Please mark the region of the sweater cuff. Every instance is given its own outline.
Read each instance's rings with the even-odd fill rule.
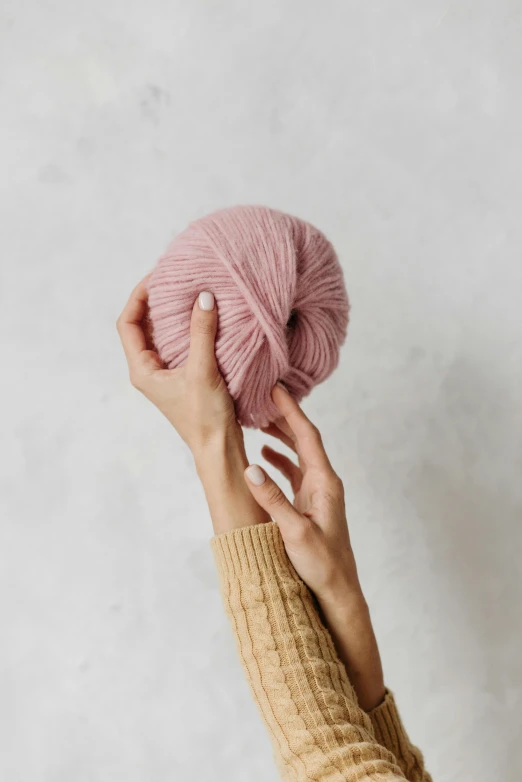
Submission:
[[[287,556],[278,526],[275,522],[268,522],[240,528],[218,535],[211,540],[211,545],[220,576],[225,581],[240,579],[252,580],[256,582],[276,579],[280,581],[285,580],[300,580]]]
[[[393,694],[387,689],[384,700],[381,704],[368,713],[371,720],[378,743],[387,748],[395,754],[397,758],[404,757],[410,747],[410,742],[403,725],[397,708]]]

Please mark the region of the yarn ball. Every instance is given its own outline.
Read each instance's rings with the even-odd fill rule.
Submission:
[[[298,402],[317,384],[329,376],[338,364],[339,353],[347,332],[349,305],[341,267],[332,245],[318,229],[297,218],[269,208],[257,206],[239,206],[218,211],[192,223],[174,239],[155,267],[149,279],[149,315],[155,348],[168,368],[177,368],[186,362],[190,344],[190,319],[194,303],[201,290],[214,292],[218,314],[218,329],[215,346],[218,365],[233,398],[239,423],[248,427],[264,427],[280,416],[271,398],[271,389],[280,380]]]

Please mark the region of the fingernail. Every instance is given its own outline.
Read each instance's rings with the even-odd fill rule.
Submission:
[[[249,480],[253,485],[257,486],[261,486],[265,481],[266,477],[264,472],[258,465],[254,464],[249,466],[246,470],[246,474]]]
[[[201,292],[199,295],[199,309],[206,311],[210,311],[214,309],[215,301],[213,293],[209,292]]]
[[[284,391],[288,394],[288,390],[282,381],[277,381],[276,384],[279,387]]]

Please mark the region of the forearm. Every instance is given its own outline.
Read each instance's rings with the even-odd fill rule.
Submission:
[[[409,782],[431,782],[431,778],[425,767],[421,752],[411,743],[400,718],[393,696],[385,689],[381,661],[368,607],[354,571],[350,579],[343,579],[343,585],[339,584],[328,599],[323,599],[319,604],[322,615],[328,626],[338,654],[345,667],[351,683],[356,693],[359,705],[369,714],[377,741],[394,755],[404,775]]]
[[[241,428],[238,423],[235,427],[223,429],[194,453],[194,458],[198,474],[204,489],[215,533],[219,534],[235,529],[269,521],[269,516],[257,503],[246,485],[243,474],[248,464]]]
[[[319,601],[320,608],[333,640],[340,658],[345,666],[350,680],[355,690],[360,705],[366,711],[370,711],[384,701],[385,689],[381,659],[371,620],[369,609],[356,576],[347,580],[327,598]]]

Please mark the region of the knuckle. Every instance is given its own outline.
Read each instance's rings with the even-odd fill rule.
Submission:
[[[322,484],[322,488],[325,499],[327,503],[334,505],[344,500],[344,486],[342,480],[334,473],[332,472],[325,475]]]
[[[207,372],[206,378],[209,390],[213,392],[217,392],[223,388],[224,384],[223,378],[216,366],[215,368],[211,368],[209,372]]]
[[[197,320],[194,326],[194,333],[198,336],[207,337],[213,335],[214,331],[214,324],[212,320],[207,318],[201,318]]]
[[[321,434],[319,430],[315,425],[310,422],[308,429],[307,436],[309,440],[316,444],[322,444],[322,439]]]
[[[321,439],[321,435],[319,430],[317,426],[311,422],[310,426],[310,430],[311,436],[315,437],[317,439]]]
[[[275,484],[271,484],[267,490],[267,500],[271,507],[280,507],[284,505],[286,501],[286,499],[281,489]]]
[[[335,496],[344,496],[344,487],[343,483],[341,479],[337,474],[333,473],[330,477],[329,475],[328,483],[330,490]]]
[[[195,393],[201,386],[205,384],[207,377],[207,370],[201,362],[193,362],[195,363],[188,362],[186,370],[186,375],[187,383],[192,393]]]
[[[129,378],[132,386],[138,390],[141,390],[142,386],[142,381],[143,379],[140,373],[138,373],[133,367],[129,372]]]
[[[196,393],[203,388],[214,393],[220,389],[223,379],[217,367],[209,367],[199,361],[187,368],[187,376],[192,392]]]
[[[297,525],[295,532],[296,542],[303,544],[307,542],[310,538],[311,533],[310,526],[303,519],[303,522]]]
[[[316,548],[317,544],[316,529],[313,524],[309,519],[303,517],[300,523],[295,526],[292,535],[292,543],[302,548],[312,547]]]

